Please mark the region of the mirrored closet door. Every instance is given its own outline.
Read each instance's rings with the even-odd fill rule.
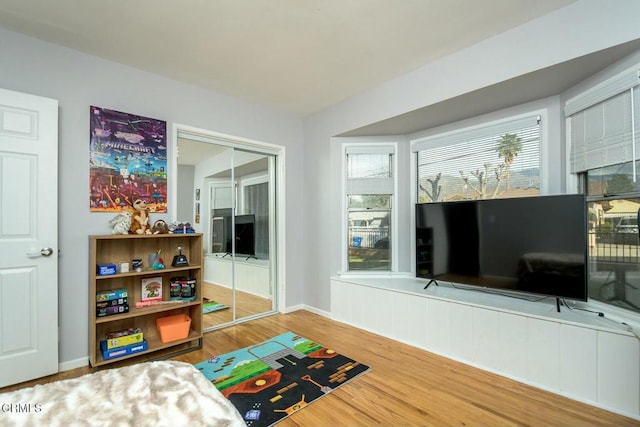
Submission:
[[[178,204],[178,223],[192,217],[192,225],[196,231],[203,233],[204,249],[203,294],[205,301],[203,308],[203,327],[205,331],[274,312],[276,307],[276,275],[277,255],[275,242],[276,212],[275,198],[277,154],[255,147],[247,147],[232,140],[222,139],[178,131]],[[192,210],[186,209],[182,191],[193,195]]]

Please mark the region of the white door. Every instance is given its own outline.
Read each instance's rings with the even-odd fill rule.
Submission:
[[[0,387],[41,377],[58,372],[58,296],[57,201],[58,101],[0,89]]]

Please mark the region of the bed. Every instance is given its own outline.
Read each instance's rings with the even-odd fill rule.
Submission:
[[[215,426],[246,427],[245,422],[232,404],[191,364],[173,361],[157,361],[101,371],[76,378],[40,385],[0,394],[0,425],[5,426],[156,426]]]

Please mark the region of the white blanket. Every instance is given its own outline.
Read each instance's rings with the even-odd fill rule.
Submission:
[[[104,370],[73,379],[59,381],[0,394],[0,426],[137,426],[222,426],[247,427],[235,407],[191,364],[172,361],[143,363],[121,368]]]

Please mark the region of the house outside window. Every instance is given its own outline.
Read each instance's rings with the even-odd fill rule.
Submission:
[[[416,152],[417,166],[416,199],[419,203],[531,196],[540,195],[541,117],[535,113],[527,116],[509,118],[505,120],[491,122],[442,134],[422,138],[412,141],[412,151]]]
[[[346,245],[347,251],[346,261],[347,271],[392,271],[392,212],[395,181],[394,162],[395,145],[361,145],[345,146],[346,207],[347,237]]]

